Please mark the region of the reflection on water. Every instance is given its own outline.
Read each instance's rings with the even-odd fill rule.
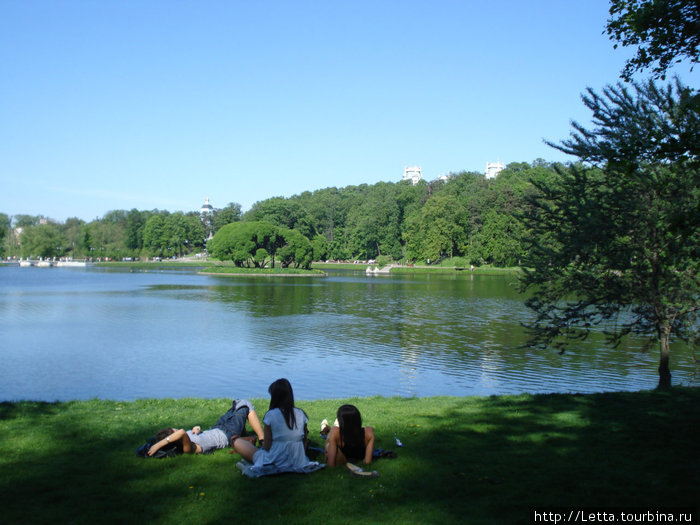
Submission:
[[[565,354],[521,348],[525,335],[521,325],[530,315],[515,290],[513,278],[481,276],[366,276],[359,272],[335,272],[324,278],[225,277],[201,276],[190,272],[0,267],[0,330],[3,342],[0,375],[0,400],[25,399],[58,400],[96,398],[131,399],[143,397],[266,397],[268,383],[281,376],[290,378],[300,399],[378,395],[392,396],[471,395],[530,392],[628,390],[652,388],[656,385],[657,352],[643,352],[643,340],[630,338],[615,351],[606,346],[600,334],[569,348]],[[695,371],[688,349],[675,344],[672,363],[675,383],[688,383]]]

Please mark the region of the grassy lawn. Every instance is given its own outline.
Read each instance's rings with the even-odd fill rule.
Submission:
[[[505,268],[489,266],[474,267],[472,271],[469,266],[460,266],[450,260],[447,260],[438,265],[430,265],[398,266],[391,268],[391,273],[425,274],[444,273],[454,274],[454,273],[467,275],[471,273],[483,275],[518,275],[522,270],[518,267],[509,267]],[[354,270],[364,272],[368,266],[374,268],[377,264],[329,263],[314,262],[311,268],[326,270]]]
[[[244,275],[292,276],[325,276],[325,272],[319,269],[314,269],[308,270],[296,268],[244,268],[229,266],[225,267],[217,266],[203,268],[199,273],[207,275],[220,275],[239,276]]]
[[[516,275],[521,272],[520,268],[509,267],[505,268],[486,266],[476,267],[472,270],[469,268],[445,266],[414,266],[410,267],[395,267],[391,269],[391,273],[445,273],[467,275],[473,274],[477,275]]]
[[[313,262],[311,271],[291,268],[280,269],[240,268],[235,267],[231,261],[199,260],[188,260],[182,259],[174,261],[157,261],[105,262],[95,263],[96,266],[107,267],[120,267],[138,269],[195,269],[203,273],[218,274],[233,274],[237,275],[250,274],[292,274],[305,275],[322,274],[324,270],[354,270],[364,272],[368,266],[374,267],[378,265],[343,263],[333,263]],[[483,275],[516,275],[522,271],[519,267],[500,268],[500,267],[485,266],[475,267],[472,271],[469,267],[457,266],[451,261],[447,260],[440,265],[420,266],[422,265],[395,267],[391,269],[391,273],[410,273],[414,274],[425,273],[454,273],[467,275],[471,273]]]
[[[134,402],[92,401],[57,403],[20,402],[0,404],[0,456],[2,515],[5,523],[214,523],[242,521],[246,523],[529,523],[532,506],[697,506],[700,483],[700,388],[677,388],[669,392],[612,393],[588,395],[530,395],[493,397],[375,398],[297,402],[309,414],[311,440],[321,443],[318,433],[321,418],[332,419],[339,403],[352,402],[360,408],[366,423],[375,427],[378,447],[396,450],[397,459],[380,459],[371,467],[380,473],[376,479],[354,477],[345,468],[328,468],[313,474],[247,479],[234,467],[239,457],[224,449],[207,456],[184,456],[162,460],[137,458],[133,451],[159,428],[172,425],[184,427],[211,425],[231,405],[228,399],[139,400]],[[253,399],[262,417],[269,400]],[[394,446],[394,432],[404,442],[404,448]]]
[[[194,268],[204,268],[218,263],[216,262],[198,260],[176,260],[174,261],[131,261],[129,262],[121,261],[98,262],[93,264],[98,267],[119,268],[119,267],[137,269],[163,269]]]

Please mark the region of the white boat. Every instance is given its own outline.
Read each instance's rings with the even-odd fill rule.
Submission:
[[[88,262],[84,261],[77,261],[69,260],[67,261],[59,261],[55,263],[55,266],[60,267],[86,267]]]
[[[366,274],[368,275],[385,274],[390,274],[390,270],[395,265],[387,265],[381,269],[377,266],[375,266],[373,270],[370,265],[366,269]]]

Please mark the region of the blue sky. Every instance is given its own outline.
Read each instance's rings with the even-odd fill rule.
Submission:
[[[589,116],[579,99],[582,91],[615,82],[631,50],[615,49],[603,32],[608,13],[608,0],[319,1],[70,1],[2,0],[0,10],[0,213],[45,215],[61,222],[71,216],[90,221],[114,209],[197,211],[207,196],[216,208],[237,201],[246,211],[256,201],[324,188],[401,180],[404,166],[420,165],[427,180],[460,170],[483,171],[488,161],[570,160],[541,141],[567,138],[572,118],[586,124]],[[697,86],[698,73],[679,66],[682,81]]]

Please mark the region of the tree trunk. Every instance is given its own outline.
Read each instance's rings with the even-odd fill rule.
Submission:
[[[669,389],[671,386],[671,376],[669,364],[670,358],[670,334],[671,328],[669,323],[665,322],[662,327],[660,333],[660,359],[658,371],[659,373],[659,381],[657,389]]]

